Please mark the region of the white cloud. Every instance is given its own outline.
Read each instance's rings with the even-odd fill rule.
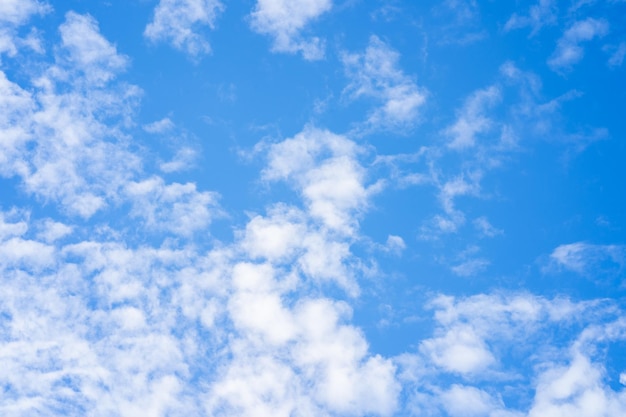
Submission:
[[[345,71],[350,81],[349,85],[344,89],[344,94],[353,99],[364,97],[370,97],[382,102],[382,105],[370,113],[364,130],[393,129],[401,129],[410,127],[418,121],[419,117],[418,109],[426,102],[426,90],[420,87],[409,77],[402,72],[398,67],[399,54],[375,36],[371,36],[368,46],[363,54],[344,54],[342,59]]]
[[[450,268],[456,274],[463,277],[467,277],[476,275],[481,272],[485,270],[490,263],[487,259],[478,258],[476,259],[470,259]]]
[[[402,237],[394,235],[388,235],[385,247],[387,251],[395,254],[399,254],[406,249],[406,244]]]
[[[97,24],[91,17],[69,12],[60,28],[62,41],[55,64],[43,66],[44,70],[33,78],[34,89],[25,90],[8,80],[4,74],[0,77],[0,87],[4,92],[0,106],[6,108],[4,118],[0,118],[0,129],[4,135],[1,174],[8,177],[16,175],[22,178],[26,190],[48,201],[61,201],[67,212],[88,218],[106,205],[106,200],[112,198],[119,188],[138,168],[138,158],[126,150],[116,123],[125,124],[139,93],[137,87],[107,83],[126,65],[126,58],[117,54],[115,48],[99,34]]]
[[[447,128],[444,132],[452,141],[448,143],[448,147],[455,150],[460,150],[473,147],[479,135],[489,132],[495,123],[486,115],[487,110],[500,101],[501,95],[500,89],[496,86],[492,86],[486,89],[476,91],[467,99],[454,124]]]
[[[163,172],[167,173],[178,172],[186,170],[192,167],[194,164],[197,154],[195,150],[189,147],[181,147],[176,153],[171,161],[161,163],[159,167]]]
[[[322,222],[325,227],[344,233],[350,233],[356,225],[357,215],[367,207],[369,195],[377,191],[377,185],[365,186],[366,177],[364,168],[359,164],[357,157],[362,151],[355,143],[342,136],[326,131],[307,127],[304,131],[291,138],[270,147],[268,167],[263,171],[263,177],[268,180],[288,180],[295,184],[297,189],[305,199],[309,213]]]
[[[36,0],[3,0],[0,4],[0,23],[9,23],[15,25],[19,25],[24,23],[33,15],[47,13],[52,9],[47,3]]]
[[[306,60],[316,60],[324,57],[324,42],[321,38],[303,36],[302,32],[308,24],[330,10],[332,6],[332,0],[258,0],[254,10],[251,14],[251,28],[258,33],[269,35],[273,38],[272,50],[276,52],[296,53],[300,52]]]
[[[540,0],[535,4],[530,7],[527,16],[521,16],[516,13],[513,14],[506,23],[504,27],[504,31],[509,31],[530,26],[532,29],[531,36],[537,33],[544,26],[552,24],[556,21],[556,6],[554,0]]]
[[[560,245],[550,254],[551,265],[548,265],[548,271],[551,267],[564,268],[582,275],[592,275],[599,276],[616,270],[620,271],[626,263],[626,248],[622,245],[599,245],[581,242]]]
[[[437,214],[422,227],[420,237],[424,239],[428,239],[437,238],[440,234],[455,233],[465,222],[465,217],[464,213],[455,207],[455,199],[460,196],[469,195],[477,195],[480,190],[480,180],[483,173],[477,172],[469,175],[467,179],[463,176],[458,176],[441,184],[437,184],[439,189],[438,197],[443,209],[443,214]]]
[[[622,64],[626,55],[626,42],[622,42],[617,46],[607,62],[610,67],[620,67]]]
[[[67,58],[74,68],[81,71],[87,82],[91,85],[101,85],[111,80],[120,72],[126,68],[128,60],[125,56],[118,54],[116,47],[100,34],[98,24],[90,15],[80,15],[70,11],[66,16],[66,20],[59,28],[62,38],[63,52],[68,54]]]
[[[209,43],[201,33],[201,28],[206,25],[213,30],[218,14],[225,8],[219,0],[161,0],[155,9],[153,20],[146,27],[143,35],[153,42],[166,42],[192,56],[196,56],[210,52],[211,48]]]
[[[164,230],[185,236],[189,236],[196,232],[207,228],[213,218],[219,211],[217,207],[217,194],[209,192],[199,192],[193,183],[182,184],[178,183],[167,184],[158,176],[138,182],[129,182],[126,186],[125,192],[133,204],[132,216],[143,218],[147,227],[154,230]]]
[[[504,234],[503,230],[499,229],[495,227],[490,223],[486,217],[482,216],[475,219],[473,223],[476,228],[483,237],[493,237]]]
[[[441,394],[441,398],[443,406],[451,417],[475,417],[492,416],[492,411],[499,408],[499,404],[486,392],[470,386],[465,386],[454,384],[450,389]]]
[[[588,18],[584,20],[577,21],[566,30],[558,41],[556,49],[548,61],[550,68],[556,71],[569,69],[583,58],[584,54],[584,50],[581,44],[592,40],[598,37],[602,37],[608,33],[609,25],[606,21],[601,19]]]
[[[292,208],[280,206],[273,208],[270,212],[268,217],[256,216],[251,219],[246,226],[244,238],[242,240],[242,245],[252,258],[265,258],[273,262],[282,260],[292,255],[295,250],[302,247],[302,238],[308,232],[303,214]]]
[[[541,323],[560,321],[572,316],[577,310],[561,300],[548,301],[541,298],[523,294],[508,296],[482,294],[462,299],[441,296],[434,299],[431,305],[435,310],[435,319],[438,326],[435,332],[435,337],[423,340],[420,344],[419,350],[427,359],[427,363],[431,363],[444,371],[468,375],[484,374],[498,369],[501,365],[497,352],[502,352],[500,345],[507,345],[517,337],[537,330]]]
[[[37,236],[39,240],[40,239],[46,242],[50,243],[62,238],[72,233],[73,227],[62,223],[54,221],[50,219],[46,219],[43,223],[40,231]]]
[[[47,3],[34,0],[5,0],[0,3],[0,54],[5,53],[11,57],[16,55],[20,47],[25,46],[40,52],[41,48],[39,44],[39,39],[33,31],[25,38],[21,38],[17,36],[17,28],[22,25],[26,24],[29,19],[34,15],[48,13],[52,9]]]
[[[0,130],[6,139],[2,141],[0,157],[2,175],[9,177],[17,175],[22,178],[25,190],[46,201],[59,202],[66,213],[88,218],[112,204],[118,204],[125,198],[130,199],[135,210],[133,214],[144,218],[150,228],[190,235],[193,231],[207,226],[218,211],[215,204],[216,197],[213,193],[197,191],[194,184],[167,184],[159,177],[142,180],[137,178],[141,165],[140,157],[130,151],[123,130],[130,124],[140,91],[137,87],[115,82],[115,78],[127,65],[127,58],[117,53],[116,48],[99,33],[97,22],[91,17],[69,12],[60,28],[62,42],[57,51],[56,61],[33,80],[36,89],[28,91],[8,80],[3,73],[0,77],[0,89],[5,93],[0,100],[0,108],[7,109],[0,118]],[[191,153],[182,149],[174,160],[162,167],[170,172],[184,168],[183,164],[190,162]]]
[[[380,186],[367,184],[367,169],[358,161],[363,148],[345,137],[311,128],[290,139],[268,146],[268,165],[262,174],[267,181],[285,180],[302,196],[302,206],[270,205],[267,215],[254,215],[232,244],[196,247],[185,238],[205,229],[218,212],[215,193],[198,190],[194,183],[167,183],[161,176],[142,177],[141,158],[129,150],[125,128],[132,124],[138,89],[114,81],[129,62],[99,32],[94,18],[69,13],[61,30],[62,44],[56,48],[56,62],[42,65],[32,88],[22,88],[1,74],[0,127],[3,136],[0,169],[4,177],[18,176],[27,191],[67,214],[62,223],[47,218],[31,220],[26,212],[10,211],[0,216],[1,336],[0,383],[5,388],[0,414],[20,415],[49,414],[70,409],[88,415],[186,415],[242,413],[246,415],[392,415],[397,407],[400,390],[392,361],[370,353],[363,331],[349,323],[351,310],[348,304],[323,297],[326,287],[345,290],[350,297],[358,294],[357,276],[361,271],[349,247],[358,237],[358,219]],[[76,215],[88,218],[98,210],[115,216],[121,228],[77,220]],[[124,220],[126,214],[141,220],[136,222]]]
[[[626,411],[626,394],[622,391],[617,392],[606,386],[603,380],[604,368],[600,365],[592,362],[589,357],[575,350],[570,355],[569,363],[563,365],[555,363],[548,366],[546,370],[539,375],[533,404],[528,413],[528,417],[577,415],[583,417],[593,417],[598,416],[617,417],[623,415]]]
[[[423,341],[420,346],[420,350],[436,365],[448,371],[464,374],[470,374],[483,371],[487,368],[497,362],[482,337],[475,332],[471,327],[459,325],[451,328],[443,335],[439,337]]]
[[[144,125],[143,128],[146,132],[151,133],[157,134],[166,132],[170,130],[174,127],[174,123],[167,117],[160,120]]]

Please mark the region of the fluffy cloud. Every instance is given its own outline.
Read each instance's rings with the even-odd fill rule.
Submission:
[[[98,25],[94,18],[88,15],[80,15],[70,11],[66,16],[66,21],[58,28],[61,34],[63,49],[62,51],[73,68],[80,71],[86,82],[91,86],[99,86],[111,80],[127,66],[127,58],[117,52],[116,47],[100,34]]]
[[[21,46],[28,46],[35,50],[40,51],[39,39],[33,34],[26,38],[20,38],[16,36],[16,30],[19,26],[23,25],[34,15],[47,13],[52,9],[47,3],[34,0],[5,0],[0,5],[0,54],[5,53],[13,57]]]
[[[273,37],[272,51],[278,52],[295,53],[300,52],[306,60],[317,60],[324,57],[324,41],[317,37],[307,37],[300,34],[309,23],[330,10],[332,6],[332,0],[258,0],[254,10],[251,14],[251,28],[258,33],[269,35]]]
[[[67,212],[88,218],[106,205],[106,199],[112,199],[123,183],[135,173],[139,164],[137,157],[127,151],[118,126],[124,125],[135,104],[139,90],[134,86],[109,84],[126,65],[126,58],[116,52],[115,47],[102,37],[93,18],[69,12],[60,28],[62,42],[55,63],[32,80],[33,88],[27,90],[12,82],[3,73],[0,79],[1,88],[5,91],[0,105],[7,108],[4,119],[0,121],[0,128],[7,140],[2,143],[4,159],[2,174],[8,177],[17,175],[22,178],[26,190],[46,200],[60,201]]]
[[[365,171],[357,160],[358,154],[363,152],[355,143],[342,136],[326,131],[313,128],[308,128],[292,138],[271,146],[268,166],[263,172],[263,177],[268,180],[287,180],[293,183],[305,199],[309,211],[313,217],[319,219],[327,228],[347,234],[356,226],[356,216],[367,207],[367,198],[379,188],[376,184],[367,186]]]
[[[145,28],[144,35],[153,42],[166,42],[192,56],[209,53],[211,49],[210,45],[200,31],[203,26],[214,28],[217,17],[224,7],[220,0],[160,0],[154,11],[153,20]]]
[[[399,54],[375,36],[372,36],[364,53],[360,54],[343,54],[343,62],[346,74],[350,81],[344,92],[349,98],[354,99],[363,97],[375,99],[383,103],[380,107],[371,112],[366,123],[365,130],[375,129],[400,129],[412,126],[418,121],[418,110],[426,102],[426,91],[418,86],[413,80],[402,72],[398,67]]]

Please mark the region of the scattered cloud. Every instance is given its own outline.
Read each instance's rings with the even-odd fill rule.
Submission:
[[[390,252],[395,254],[399,254],[403,252],[406,248],[406,244],[402,238],[402,237],[394,235],[389,235],[386,242],[386,249]]]
[[[52,9],[46,2],[42,2],[35,0],[5,0],[0,5],[0,55],[4,53],[10,56],[15,56],[21,46],[27,46],[34,50],[41,50],[36,32],[32,32],[25,38],[21,38],[17,36],[17,29],[21,26],[27,23],[30,18],[35,15],[42,15],[50,12]]]
[[[374,198],[389,182],[377,169],[389,170],[400,188],[416,184],[432,184],[440,213],[423,222],[422,235],[431,238],[460,231],[467,219],[481,238],[504,235],[487,217],[461,206],[465,197],[484,194],[483,175],[525,138],[560,133],[557,121],[562,103],[583,94],[574,89],[553,100],[542,101],[540,78],[507,62],[499,69],[504,81],[470,93],[447,129],[440,128],[449,119],[441,114],[412,140],[380,145],[389,155],[376,155],[374,145],[363,140],[363,133],[404,133],[417,124],[428,93],[400,69],[400,53],[374,35],[363,53],[340,55],[349,82],[342,95],[350,100],[370,99],[375,103],[365,122],[345,135],[309,125],[286,139],[262,140],[249,155],[262,165],[259,182],[270,188],[271,200],[257,201],[239,224],[230,225],[234,238],[219,242],[211,229],[217,218],[238,215],[219,206],[220,195],[186,179],[183,171],[195,161],[196,150],[180,145],[165,162],[144,148],[143,139],[176,131],[169,117],[143,125],[138,121],[140,89],[124,81],[124,72],[131,69],[131,60],[101,34],[97,20],[88,14],[66,13],[57,37],[39,43],[42,35],[58,32],[17,27],[53,9],[44,2],[6,0],[0,4],[0,160],[0,176],[10,194],[0,209],[0,357],[1,415],[186,416],[335,416],[445,415],[452,417],[626,416],[626,393],[615,384],[626,385],[626,370],[606,358],[626,342],[623,302],[618,297],[577,301],[503,289],[464,296],[441,295],[413,264],[401,279],[419,287],[395,287],[384,270],[375,286],[368,282],[377,271],[370,253],[400,255],[408,248],[403,236],[390,234],[374,245],[360,228]],[[296,2],[260,0],[249,18],[252,29],[273,37],[275,52],[302,53],[306,59],[322,58],[324,41],[306,34],[310,23],[332,9],[331,1],[301,0]],[[211,51],[201,29],[212,28],[224,6],[219,1],[160,0],[144,36],[155,42],[166,42],[194,57]],[[595,279],[605,274],[621,276],[626,259],[625,246],[576,242],[557,246],[549,256],[545,272],[569,271]],[[608,33],[608,21],[589,19],[574,23],[563,35],[553,59],[570,47],[578,57],[562,58],[556,68],[568,68],[582,58],[582,43]],[[443,266],[466,278],[481,273],[494,257],[471,245]],[[513,14],[505,30],[551,24],[551,2],[539,1],[524,18]],[[481,20],[477,1],[442,2],[460,25]],[[379,344],[396,329],[410,342],[393,346],[400,356],[383,355]],[[579,143],[608,136],[607,129],[591,129],[587,136],[561,135]],[[358,327],[370,307],[384,318],[378,326]],[[459,234],[433,244],[454,251],[465,238]],[[507,98],[512,84],[520,102],[503,104],[500,120],[492,108]],[[598,219],[605,234],[619,231],[619,219]],[[621,66],[620,45],[610,50],[609,66]],[[426,313],[415,307],[417,290],[428,300]],[[423,242],[425,252],[411,251],[410,263],[431,255]],[[444,131],[448,144],[422,144],[430,134],[436,143]],[[406,299],[384,299],[388,292],[406,292]],[[466,292],[452,281],[443,284],[455,293]],[[183,179],[168,183],[170,172]]]
[[[626,42],[622,42],[614,49],[607,63],[611,68],[621,67],[622,64],[626,55]]]
[[[51,11],[51,7],[45,2],[34,0],[4,0],[0,6],[0,23],[9,23],[13,25],[20,25],[25,23],[33,15],[46,13]]]
[[[366,98],[372,98],[382,103],[381,106],[370,112],[363,130],[400,130],[411,127],[419,121],[419,108],[425,103],[427,95],[426,90],[418,86],[411,77],[404,74],[402,70],[398,68],[399,54],[376,36],[371,36],[365,52],[361,54],[344,54],[342,58],[346,74],[350,81],[349,85],[344,89],[344,94],[351,99]]]
[[[323,58],[325,51],[324,41],[318,37],[310,37],[301,34],[308,25],[332,8],[332,0],[258,0],[254,10],[250,16],[250,25],[255,32],[271,36],[273,40],[272,50],[276,52],[293,53],[301,53],[305,60],[318,60]]]
[[[578,242],[574,243],[561,245],[554,249],[550,256],[550,263],[545,271],[564,269],[571,271],[581,275],[590,276],[599,276],[609,273],[619,273],[626,264],[626,248],[622,245],[600,245],[583,242]]]
[[[584,49],[581,44],[603,36],[607,34],[609,30],[609,25],[606,20],[600,19],[588,18],[584,20],[577,21],[567,29],[557,43],[557,48],[549,59],[548,64],[552,70],[556,71],[567,70],[580,61],[584,55]]]
[[[81,15],[69,11],[66,16],[66,21],[60,26],[63,48],[63,52],[67,53],[67,58],[73,67],[81,72],[87,82],[92,86],[103,85],[109,81],[126,68],[128,59],[117,52],[116,47],[100,34],[98,24],[94,18],[88,15]]]
[[[225,8],[219,0],[160,0],[154,11],[153,20],[145,27],[144,36],[153,42],[167,42],[177,49],[181,50],[194,57],[211,52],[211,47],[202,32],[203,27],[214,28],[218,16]]]
[[[476,259],[470,259],[452,267],[451,266],[451,270],[457,275],[464,277],[474,276],[481,272],[485,270],[490,263],[487,259],[478,258]]]
[[[107,200],[113,200],[124,183],[139,170],[139,161],[137,156],[128,151],[119,128],[125,124],[132,113],[140,90],[131,85],[113,83],[115,76],[126,67],[127,58],[117,53],[115,47],[100,35],[97,24],[92,17],[69,12],[61,28],[61,44],[54,64],[33,78],[34,89],[25,90],[1,74],[0,83],[4,92],[0,106],[7,108],[0,126],[7,139],[2,144],[4,159],[0,173],[7,178],[16,175],[22,178],[26,190],[48,201],[60,201],[68,212],[88,218],[107,204]]]
[[[486,217],[482,216],[475,219],[473,222],[474,225],[479,232],[482,237],[493,237],[504,234],[503,230],[496,228],[490,223]]]
[[[178,150],[171,161],[162,163],[158,166],[163,172],[167,173],[178,172],[182,171],[187,170],[192,167],[194,163],[197,156],[197,152],[193,149],[188,147],[183,147]]]
[[[454,124],[446,129],[445,134],[452,139],[448,144],[448,147],[455,150],[460,150],[473,147],[476,142],[477,136],[490,131],[493,127],[494,122],[489,118],[485,114],[492,106],[500,101],[501,97],[500,89],[496,86],[492,86],[486,89],[476,91],[467,99]]]
[[[167,117],[160,120],[144,125],[143,128],[146,132],[151,133],[158,134],[167,132],[174,128],[174,123]]]
[[[504,26],[504,30],[507,31],[528,27],[532,27],[531,36],[533,36],[539,32],[544,26],[553,24],[556,22],[557,14],[556,16],[557,8],[554,0],[540,0],[534,5],[530,6],[527,15],[519,15],[515,13],[511,16]]]

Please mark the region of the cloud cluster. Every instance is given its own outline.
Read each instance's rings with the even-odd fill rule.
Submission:
[[[29,47],[39,52],[41,50],[38,37],[33,33],[25,38],[18,37],[16,32],[19,27],[27,23],[30,18],[35,15],[42,15],[51,11],[51,7],[47,3],[36,0],[5,0],[0,5],[0,56],[5,53],[10,56],[15,56],[20,48],[24,46]]]
[[[405,335],[412,343],[403,354],[388,358],[371,350],[365,330],[355,324],[369,255],[359,255],[355,245],[368,239],[360,229],[362,220],[386,182],[364,160],[371,148],[352,137],[375,131],[404,131],[417,123],[428,93],[399,68],[399,54],[374,35],[365,51],[341,56],[350,83],[343,93],[349,100],[370,99],[375,103],[365,122],[347,135],[308,125],[289,138],[257,144],[255,155],[264,161],[258,181],[269,187],[287,186],[288,201],[272,201],[234,228],[233,241],[221,242],[211,237],[210,224],[223,213],[217,192],[203,190],[196,182],[170,182],[156,173],[144,173],[149,157],[135,150],[141,135],[166,133],[175,127],[169,117],[136,129],[141,90],[121,79],[131,61],[101,34],[94,17],[69,11],[59,29],[60,38],[49,56],[34,56],[35,64],[22,73],[0,71],[0,173],[5,184],[15,183],[35,209],[0,207],[0,414],[15,416],[80,414],[94,416],[387,416],[399,415],[519,417],[595,416],[620,417],[626,414],[626,391],[614,387],[626,380],[622,363],[607,365],[605,352],[626,342],[624,307],[619,300],[576,301],[561,297],[547,298],[524,292],[489,292],[467,296],[427,295],[427,309],[411,317],[432,324],[432,329]],[[482,194],[482,179],[528,131],[550,134],[558,130],[548,120],[574,93],[542,102],[538,78],[506,62],[497,82],[468,95],[447,128],[433,130],[446,141],[410,155],[393,155],[388,161],[427,161],[428,174],[403,176],[405,183],[433,184],[441,213],[431,218],[422,231],[430,237],[459,231],[469,217],[480,238],[504,235],[484,216],[462,210],[460,198]],[[323,41],[305,36],[306,26],[332,8],[331,0],[290,1],[259,0],[249,19],[254,30],[273,37],[275,51],[297,53],[314,60],[323,56]],[[169,43],[195,57],[210,50],[199,28],[213,25],[223,4],[207,0],[160,0],[144,36]],[[621,274],[626,258],[624,246],[576,242],[558,246],[550,255],[545,271],[570,271],[582,275]],[[43,2],[9,0],[0,4],[0,53],[16,54],[21,42],[13,29],[49,9]],[[609,24],[592,18],[574,23],[559,42],[552,67],[567,68],[582,57],[582,43],[606,33]],[[447,267],[464,278],[480,274],[490,261],[477,255],[480,248],[470,245]],[[530,25],[537,31],[546,22],[551,2],[540,1],[525,19],[509,20],[508,29]],[[193,149],[184,147],[159,167],[165,173],[181,172],[195,156]],[[476,1],[447,1],[444,6],[456,11],[459,20],[476,20]],[[404,239],[385,230],[386,245],[371,245],[399,256],[408,247]],[[493,110],[511,90],[521,98],[498,119]],[[461,160],[445,173],[439,164],[443,154]]]
[[[483,294],[465,298],[442,296],[433,299],[431,306],[435,311],[436,328],[434,337],[421,341],[418,354],[405,354],[395,358],[401,370],[400,376],[406,383],[413,384],[414,390],[407,401],[407,408],[414,415],[477,416],[510,417],[561,416],[571,412],[578,415],[593,416],[597,415],[618,416],[626,410],[625,394],[610,387],[599,349],[608,344],[623,341],[626,336],[624,322],[611,304],[579,303],[557,298],[551,300],[527,294]],[[555,336],[555,332],[568,327],[568,340],[562,340]],[[522,344],[516,343],[521,337],[526,341]],[[451,379],[441,374],[458,376]]]

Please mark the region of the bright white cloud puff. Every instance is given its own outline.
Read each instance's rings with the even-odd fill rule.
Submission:
[[[303,30],[312,22],[332,8],[332,0],[258,0],[255,7],[250,16],[251,29],[259,33],[268,35],[273,38],[272,50],[276,52],[295,53],[301,53],[305,60],[317,60],[323,58],[325,51],[324,39],[316,36],[307,36],[302,34]]]
[[[217,17],[224,8],[223,4],[218,0],[160,0],[154,11],[153,20],[145,27],[144,36],[154,42],[168,42],[174,47],[187,53],[193,57],[211,52],[211,46],[204,36],[202,28],[206,26],[212,30],[215,26]]]

